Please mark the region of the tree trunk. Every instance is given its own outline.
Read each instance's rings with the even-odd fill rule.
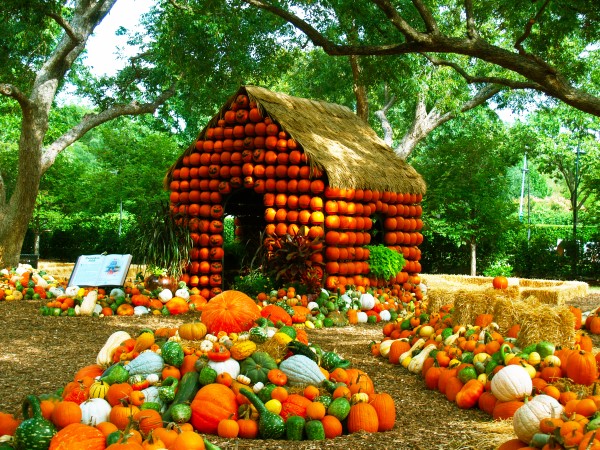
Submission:
[[[475,237],[471,237],[470,240],[471,263],[470,265],[471,271],[470,275],[472,276],[476,276],[476,253],[477,245]]]
[[[175,93],[175,85],[157,95],[154,101],[146,103],[140,103],[134,100],[127,104],[115,104],[96,114],[88,114],[76,125],[45,148],[42,145],[48,129],[49,114],[58,89],[75,60],[84,51],[87,40],[97,26],[109,12],[116,0],[99,0],[95,2],[80,1],[74,2],[72,17],[69,22],[63,17],[56,14],[49,15],[65,30],[63,35],[36,74],[33,85],[24,90],[7,83],[0,83],[0,94],[13,99],[19,103],[22,113],[21,134],[19,144],[19,160],[16,186],[10,200],[6,200],[5,186],[0,174],[0,267],[13,267],[18,264],[22,246],[30,221],[33,216],[41,179],[46,170],[51,167],[59,153],[83,136],[91,129],[119,116],[152,113],[162,104]],[[24,92],[29,92],[29,98]]]

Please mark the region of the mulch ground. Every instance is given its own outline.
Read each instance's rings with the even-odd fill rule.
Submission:
[[[510,422],[495,422],[478,409],[461,410],[438,392],[427,390],[421,377],[411,374],[403,367],[390,365],[386,360],[372,356],[368,349],[369,343],[382,337],[380,325],[363,325],[309,331],[309,340],[320,345],[325,349],[334,349],[372,377],[377,391],[389,393],[395,400],[397,416],[395,428],[388,432],[371,434],[361,433],[319,442],[302,442],[247,440],[224,440],[212,435],[208,438],[223,449],[368,449],[418,449],[491,450],[514,436]],[[110,334],[120,329],[134,334],[147,327],[175,326],[193,319],[193,315],[166,317],[107,317],[103,318],[81,317],[53,317],[41,316],[38,311],[40,303],[33,301],[0,302],[0,315],[3,319],[4,332],[0,336],[0,411],[14,413],[21,417],[21,403],[25,395],[49,393],[71,381],[74,373],[81,367],[95,362],[96,355]],[[586,311],[600,306],[600,294],[592,294],[586,297],[574,299],[572,303]],[[600,347],[600,339],[595,341],[595,346]]]

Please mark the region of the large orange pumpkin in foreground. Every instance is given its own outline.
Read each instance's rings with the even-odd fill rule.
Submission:
[[[238,406],[233,391],[224,385],[214,383],[206,385],[199,390],[191,404],[192,412],[191,423],[200,433],[217,434],[218,425],[221,420],[228,419],[237,419],[237,412]]]
[[[202,311],[201,320],[207,327],[209,333],[217,334],[220,330],[228,333],[246,331],[250,329],[254,324],[255,320],[260,317],[260,312],[255,302],[247,295],[239,291],[231,290],[227,290],[217,295],[211,299]]]

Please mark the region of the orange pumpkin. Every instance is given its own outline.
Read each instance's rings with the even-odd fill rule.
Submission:
[[[254,321],[260,317],[260,312],[255,302],[245,294],[241,292],[233,290],[228,290],[221,293],[212,298],[204,308],[201,318],[202,322],[207,326],[209,333],[216,333],[223,331],[228,333],[235,332],[247,331],[254,325]]]
[[[199,390],[191,404],[192,412],[192,416],[190,421],[194,428],[201,433],[217,434],[219,421],[226,419],[237,419],[237,407],[236,397],[233,391],[226,386],[218,383],[214,383],[204,386]]]

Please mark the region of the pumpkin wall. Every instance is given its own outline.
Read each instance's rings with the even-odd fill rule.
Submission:
[[[170,191],[171,210],[184,215],[194,244],[191,254],[191,262],[184,277],[188,285],[199,288],[204,297],[211,298],[223,290],[223,228],[224,206],[229,194],[244,189],[251,189],[263,199],[266,238],[263,245],[268,246],[285,234],[294,234],[305,225],[311,237],[321,236],[324,241],[322,252],[312,257],[325,263],[323,285],[330,290],[350,283],[359,286],[401,284],[411,281],[410,288],[418,284],[420,252],[417,246],[422,242],[421,200],[421,195],[364,189],[341,189],[328,186],[326,175],[308,160],[300,144],[267,115],[263,117],[261,109],[244,94],[239,94],[222,114],[210,124],[177,163],[170,176]],[[371,243],[374,219],[378,221],[382,243],[402,253],[408,262],[403,271],[391,280],[380,280],[369,277],[369,251],[364,246]],[[236,220],[236,236],[243,233],[243,221]]]

